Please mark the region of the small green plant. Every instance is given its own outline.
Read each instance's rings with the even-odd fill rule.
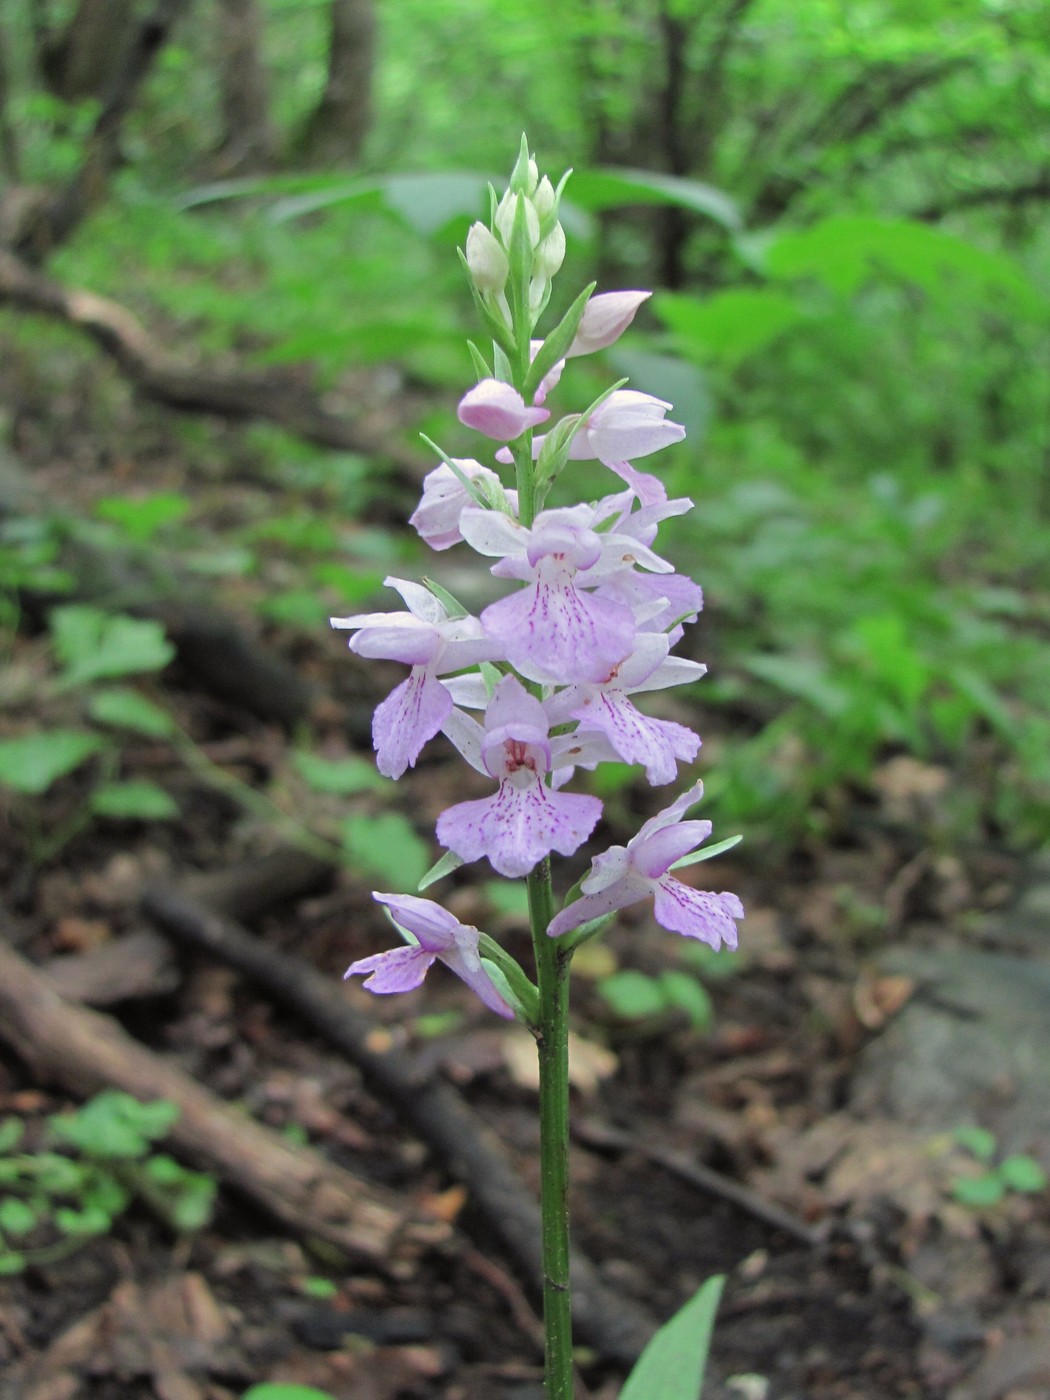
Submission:
[[[101,1091],[78,1110],[49,1117],[43,1142],[37,1151],[19,1151],[25,1134],[25,1123],[11,1116],[0,1124],[0,1274],[9,1275],[64,1257],[91,1239],[108,1233],[136,1196],[142,1200],[174,1230],[185,1234],[202,1228],[210,1220],[217,1187],[213,1177],[187,1169],[169,1155],[154,1151],[154,1145],[165,1137],[179,1114],[176,1106],[166,1100],[144,1103],[119,1090]]]
[[[1036,1194],[1048,1186],[1047,1173],[1036,1159],[1027,1154],[1010,1154],[995,1161],[998,1147],[994,1133],[974,1125],[962,1125],[953,1134],[954,1142],[971,1154],[982,1169],[973,1174],[955,1176],[951,1183],[951,1193],[958,1202],[975,1209],[996,1206],[1007,1194]]]
[[[254,1385],[243,1395],[242,1400],[334,1400],[330,1393],[321,1391],[313,1387],[294,1383],[277,1382]]]
[[[175,727],[167,713],[129,686],[111,683],[162,670],[175,653],[160,623],[79,604],[55,606],[49,620],[55,667],[43,691],[55,710],[76,716],[76,723],[36,727],[0,743],[0,786],[11,793],[32,857],[39,864],[52,856],[94,819],[165,820],[179,815],[175,802],[163,788],[149,781],[120,781],[118,774],[123,740],[130,734],[169,739]],[[35,800],[91,758],[96,759],[88,792],[63,819],[44,822]],[[94,727],[82,727],[81,720],[88,720]]]

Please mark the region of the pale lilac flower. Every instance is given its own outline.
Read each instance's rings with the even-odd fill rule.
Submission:
[[[495,440],[506,443],[522,435],[526,430],[546,421],[550,416],[549,411],[541,407],[527,407],[521,395],[510,385],[497,379],[483,379],[461,399],[457,412],[459,419],[464,425],[472,428]]]
[[[419,505],[409,520],[424,541],[437,551],[443,551],[462,541],[459,525],[460,515],[465,508],[475,506],[476,502],[462,482],[444,461],[425,476],[422,496]],[[518,506],[517,491],[504,489],[497,474],[474,460],[452,458],[457,468],[494,503],[502,496],[516,514]]]
[[[344,975],[370,974],[364,984],[372,993],[387,994],[406,992],[419,987],[433,962],[439,959],[473,990],[491,1011],[511,1019],[515,1013],[500,993],[483,967],[479,951],[479,932],[475,927],[462,924],[439,905],[429,900],[413,896],[374,892],[373,898],[388,907],[398,927],[408,932],[417,941],[353,962]]]
[[[438,677],[487,660],[501,659],[500,648],[473,617],[450,619],[443,605],[427,588],[409,581],[388,577],[384,582],[398,591],[408,606],[408,612],[362,614],[331,619],[332,627],[356,631],[348,646],[363,657],[400,661],[413,667],[409,677],[377,707],[372,728],[379,772],[398,779],[409,766],[413,766],[425,743],[437,733],[452,707],[453,701]]]
[[[639,712],[630,699],[631,695],[695,681],[706,673],[706,665],[668,655],[670,643],[666,633],[644,633],[637,635],[632,653],[598,683],[579,683],[566,687],[544,703],[552,725],[560,724],[571,718],[577,719],[579,736],[595,730],[603,735],[622,762],[645,764],[647,780],[655,786],[673,781],[677,775],[677,762],[693,762],[702,742],[691,729],[671,721],[651,718]]]
[[[592,296],[588,302],[567,355],[573,357],[596,352],[615,343],[632,322],[639,306],[653,294],[649,291],[621,291]]]
[[[488,798],[455,804],[439,816],[436,829],[439,841],[467,862],[486,857],[498,872],[512,879],[526,875],[553,850],[569,856],[589,837],[603,809],[600,800],[591,796],[560,793],[544,781],[556,760],[547,717],[541,702],[529,694],[516,677],[506,676],[497,686],[485,712],[483,725],[455,709],[442,727],[473,767],[498,781],[498,793]],[[572,736],[562,736],[562,756],[575,744]]]
[[[577,460],[597,459],[605,464],[620,463],[649,455],[683,439],[685,435],[685,427],[666,419],[665,415],[672,405],[651,395],[628,389],[621,389],[613,392],[578,429],[570,445],[570,458]]]
[[[559,381],[565,365],[565,359],[556,362],[541,381],[533,397],[534,405],[541,406],[545,403],[548,394],[552,391]],[[535,339],[530,342],[530,362],[534,360],[539,350],[545,342]]]
[[[646,822],[626,847],[615,846],[593,860],[591,871],[581,883],[582,896],[562,910],[548,925],[548,935],[558,937],[582,925],[652,896],[656,921],[666,928],[703,941],[716,949],[723,945],[734,949],[737,945],[736,921],[745,915],[737,895],[696,890],[670,874],[670,867],[697,848],[711,833],[709,821],[682,821],[685,812],[700,799],[704,787],[699,781],[660,814]]]
[[[594,508],[584,505],[540,512],[530,529],[497,512],[466,508],[459,524],[466,541],[483,554],[504,556],[491,570],[496,577],[518,579],[529,585],[487,607],[480,618],[485,631],[499,642],[507,659],[529,680],[557,684],[599,679],[630,652],[635,634],[635,615],[623,603],[587,592],[576,584],[577,575],[597,564],[603,558],[604,538],[590,528]]]

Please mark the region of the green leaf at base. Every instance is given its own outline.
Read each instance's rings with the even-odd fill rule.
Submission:
[[[724,1276],[714,1276],[652,1337],[624,1385],[619,1400],[700,1400],[714,1320],[724,1284]]]

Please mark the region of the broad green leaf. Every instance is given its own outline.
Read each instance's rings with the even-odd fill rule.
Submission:
[[[94,1208],[79,1210],[68,1208],[60,1208],[55,1211],[54,1222],[60,1232],[68,1236],[77,1237],[97,1236],[108,1232],[112,1225],[112,1217],[105,1212]]]
[[[932,293],[942,292],[953,283],[964,282],[992,287],[1024,304],[1039,295],[1008,254],[987,251],[954,234],[917,220],[838,215],[823,219],[805,229],[785,232],[769,248],[766,259],[767,273],[776,278],[813,277],[840,294],[851,295],[868,282],[889,277],[910,282]]]
[[[659,985],[666,1002],[686,1012],[694,1029],[703,1030],[710,1026],[714,1017],[714,1010],[710,995],[700,981],[690,974],[672,969],[667,969],[660,974]]]
[[[26,1258],[17,1252],[5,1250],[0,1242],[0,1276],[11,1276],[22,1272],[26,1267]]]
[[[740,214],[734,201],[722,191],[702,182],[649,171],[617,168],[575,172],[572,178],[568,197],[571,203],[589,211],[599,211],[616,207],[644,204],[672,204],[705,215],[732,232],[741,226]]]
[[[131,820],[167,820],[179,816],[179,809],[173,798],[161,786],[145,780],[131,780],[102,785],[93,792],[90,801],[91,810],[98,816]]]
[[[342,844],[353,862],[359,865],[369,876],[382,879],[389,890],[400,893],[415,890],[429,867],[428,849],[407,819],[398,812],[386,812],[374,816],[361,813],[350,815],[342,824]]]
[[[820,713],[828,718],[837,718],[848,709],[849,697],[845,689],[830,678],[825,665],[818,661],[796,656],[767,654],[742,658],[742,665],[750,672],[786,693],[808,701]]]
[[[24,1135],[25,1127],[24,1121],[16,1117],[9,1117],[0,1121],[0,1154],[8,1153],[18,1146]]]
[[[996,1172],[989,1172],[977,1177],[956,1178],[952,1183],[952,1196],[961,1203],[975,1209],[993,1206],[1001,1200],[1006,1188]]]
[[[260,602],[257,609],[260,614],[282,624],[313,630],[319,630],[327,625],[328,609],[323,599],[316,590],[302,589],[291,589],[286,591],[272,594]]]
[[[334,1400],[330,1393],[318,1390],[314,1387],[292,1383],[265,1383],[253,1386],[242,1396],[242,1400]]]
[[[656,313],[673,333],[677,350],[692,359],[723,364],[733,369],[749,356],[765,349],[801,319],[802,312],[795,299],[778,290],[766,288],[733,288],[703,298],[675,293],[660,293],[652,300]]]
[[[88,711],[92,718],[101,723],[157,738],[168,738],[175,730],[175,723],[167,712],[137,692],[126,687],[116,687],[95,692],[89,699]]]
[[[392,781],[377,772],[373,763],[366,759],[354,756],[337,759],[331,759],[316,753],[301,750],[293,753],[292,760],[295,767],[306,783],[315,790],[322,793],[347,796],[364,791],[382,790],[390,788]]]
[[[77,768],[85,759],[104,746],[99,736],[79,731],[55,729],[38,731],[10,740],[0,741],[0,784],[26,794],[41,795],[54,781]]]
[[[70,604],[54,609],[49,617],[57,657],[64,670],[64,678],[69,685],[78,685],[101,679],[159,670],[168,664],[175,654],[175,648],[166,638],[161,623],[122,614],[110,614],[86,605]]]
[[[618,1400],[700,1400],[714,1321],[724,1283],[724,1276],[715,1276],[709,1280],[650,1340],[627,1380]]]
[[[974,1124],[963,1124],[956,1128],[953,1134],[955,1142],[983,1162],[990,1162],[996,1153],[997,1143],[995,1135],[989,1130]]]
[[[667,1009],[667,999],[659,981],[637,970],[627,969],[611,975],[598,984],[598,991],[604,1001],[616,1015],[629,1020],[642,1020],[657,1016]]]
[[[17,1236],[26,1234],[38,1224],[37,1213],[26,1203],[15,1197],[8,1197],[0,1202],[0,1231],[6,1234]]]
[[[1000,1178],[1010,1190],[1027,1194],[1036,1193],[1045,1189],[1048,1183],[1047,1173],[1036,1159],[1026,1154],[1013,1154],[1003,1159],[998,1168]]]
[[[116,524],[135,542],[142,543],[147,541],[164,526],[184,518],[189,512],[191,503],[187,497],[177,493],[156,493],[145,497],[131,498],[123,496],[112,496],[103,498],[96,503],[95,514],[101,519],[108,520]]]

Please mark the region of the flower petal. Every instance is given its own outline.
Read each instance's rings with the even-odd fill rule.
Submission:
[[[697,890],[668,874],[657,882],[654,907],[655,918],[663,927],[690,937],[695,937],[717,949],[724,946],[734,950],[737,946],[737,932],[735,920],[744,918],[743,907],[736,895]]]

